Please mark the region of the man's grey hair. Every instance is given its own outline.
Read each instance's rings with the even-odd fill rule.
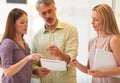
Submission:
[[[39,5],[42,4],[48,5],[53,4],[55,4],[54,0],[38,0],[36,3],[36,9],[39,10]]]

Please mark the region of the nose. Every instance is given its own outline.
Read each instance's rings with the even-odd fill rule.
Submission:
[[[24,27],[28,27],[28,22],[26,22],[24,26]]]
[[[50,17],[50,13],[47,12],[46,15],[47,18]]]
[[[92,20],[91,24],[94,24],[94,21]]]

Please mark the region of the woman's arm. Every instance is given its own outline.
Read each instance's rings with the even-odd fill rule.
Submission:
[[[89,70],[88,66],[85,66],[83,65],[75,59],[73,59],[70,64],[76,67],[82,72],[88,74],[88,70]]]
[[[9,67],[3,69],[4,75],[7,77],[9,77],[15,74],[20,71],[23,67],[23,65],[24,67],[26,63],[31,60],[40,61],[38,60],[42,57],[44,57],[38,53],[34,53],[36,54],[32,54],[27,56],[17,63],[9,66]],[[31,63],[31,65],[32,65],[32,64]]]

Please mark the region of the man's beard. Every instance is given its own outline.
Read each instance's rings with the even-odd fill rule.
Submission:
[[[49,17],[46,21],[46,25],[49,26],[49,27],[54,25],[56,21],[56,19],[50,18]]]

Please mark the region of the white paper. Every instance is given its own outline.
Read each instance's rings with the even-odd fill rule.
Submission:
[[[116,61],[112,52],[106,51],[103,49],[99,49],[97,48],[96,50],[94,62],[94,68],[103,69],[108,69],[117,67],[117,65]]]
[[[57,60],[43,59],[39,60],[42,62],[40,62],[42,67],[46,68],[52,71],[67,71],[67,65],[65,61]]]
[[[106,51],[103,49],[99,49],[97,48],[96,50],[94,62],[94,67],[92,68],[97,69],[101,69],[105,70],[117,67],[117,63],[112,52]],[[113,77],[120,78],[120,75],[115,75],[117,76],[111,76]]]

